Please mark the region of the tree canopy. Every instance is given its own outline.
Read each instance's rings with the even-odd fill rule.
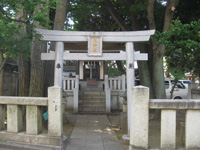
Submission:
[[[45,13],[43,8],[41,8],[41,11],[36,11],[36,6],[40,4],[44,4],[47,8],[49,5],[43,0],[34,1],[30,0],[19,0],[15,1],[7,0],[3,0],[1,1],[0,2],[0,48],[4,53],[9,54],[12,58],[16,58],[16,56],[20,56],[22,55],[29,56],[30,52],[30,48],[33,32],[33,23],[34,21],[38,21],[42,26],[46,26],[47,24],[46,23],[48,19]],[[21,16],[17,16],[21,10],[23,12]],[[20,31],[22,31],[26,34],[21,35]]]
[[[180,20],[175,20],[171,25],[170,29],[167,31],[156,35],[157,38],[159,43],[164,44],[166,47],[166,51],[165,53],[167,65],[169,70],[175,78],[180,79],[184,77],[186,72],[187,73],[193,71],[199,78],[200,76],[200,67],[199,69],[200,61],[200,20],[196,21],[192,21],[191,23],[187,24],[182,24]]]
[[[20,32],[20,26],[15,26],[17,25],[13,22],[8,22],[4,20],[0,20],[0,50],[3,51],[4,51],[4,55],[9,55],[13,58],[16,58],[17,55],[22,55],[29,56],[29,47],[31,43],[31,40],[28,35],[20,36],[18,35],[20,35],[19,30]]]

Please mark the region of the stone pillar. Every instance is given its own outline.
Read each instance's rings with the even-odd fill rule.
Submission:
[[[127,107],[128,109],[127,114],[128,134],[130,134],[130,121],[131,123],[130,116],[131,110],[132,106],[131,108],[132,92],[132,88],[134,85],[134,78],[135,74],[134,73],[134,51],[133,42],[127,42],[126,45],[126,67],[127,83]]]
[[[192,90],[191,86],[192,86],[190,82],[188,85],[188,91],[187,98],[190,99],[191,99],[191,88]]]
[[[79,75],[81,80],[84,78],[83,73],[83,69],[84,71],[83,66],[84,61],[78,61],[80,62],[79,65]]]
[[[4,125],[5,117],[5,105],[0,105],[0,117],[1,115],[0,120],[0,130],[4,130],[5,128],[5,123]]]
[[[142,86],[137,86],[132,88],[132,103],[130,129],[130,146],[129,150],[132,150],[139,147],[145,149],[149,148],[148,147],[148,143],[149,117],[149,88]]]
[[[186,149],[200,149],[200,110],[186,110],[186,122],[185,129],[186,127],[185,132],[186,132],[185,134],[186,138],[185,136]]]
[[[122,75],[122,90],[125,91],[126,80],[126,76],[124,75]]]
[[[62,107],[62,88],[58,87],[49,87],[48,90],[48,132],[49,136],[62,136],[63,132],[63,124]]]
[[[62,88],[63,74],[63,59],[64,43],[62,42],[56,42],[55,51],[55,56],[56,54],[55,59],[55,65],[54,80],[54,86],[57,86]]]
[[[39,106],[26,106],[26,132],[27,134],[31,134],[36,135],[42,132],[42,114],[41,107]]]
[[[108,88],[106,94],[106,113],[110,113],[111,111],[111,90],[112,89]]]
[[[176,147],[176,110],[162,110],[161,113],[161,148],[164,149],[175,149]]]
[[[110,113],[111,111],[111,89],[109,88],[108,81],[108,75],[105,75],[105,79],[104,83],[105,81],[104,85],[105,83],[105,87],[106,101],[106,113]]]
[[[78,106],[79,96],[78,98],[79,94],[79,75],[76,75],[75,86],[74,91],[73,89],[74,93],[74,110],[73,108],[74,112],[74,113],[78,113]]]
[[[100,61],[100,79],[103,80],[104,78],[104,65],[103,61]]]
[[[7,131],[10,132],[15,132],[15,133],[19,132],[23,130],[23,126],[22,111],[22,106],[16,105],[7,105]]]
[[[76,61],[76,75],[79,75],[79,61]]]
[[[92,74],[92,65],[90,64],[90,79],[92,79],[93,74]],[[90,62],[91,63],[91,62]]]

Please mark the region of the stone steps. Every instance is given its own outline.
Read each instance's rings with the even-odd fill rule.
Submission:
[[[103,88],[93,87],[87,88],[89,87],[85,88],[81,87],[81,91],[103,91]]]
[[[95,96],[97,97],[93,96],[84,96],[86,97],[83,96],[79,96],[79,100],[86,101],[105,101],[105,96]]]
[[[80,91],[79,94],[79,96],[92,95],[101,95],[105,96],[105,91],[92,91],[94,92],[86,91],[87,92]]]
[[[104,107],[105,105],[105,103],[86,103],[82,104],[79,104],[80,107],[94,107],[92,106],[97,107],[99,106],[100,107]]]
[[[95,86],[88,86],[87,83],[81,83],[80,86],[80,91],[88,92],[92,91],[97,92],[99,91],[103,91],[103,84],[101,83],[99,83]]]
[[[95,106],[89,107],[83,106],[79,106],[79,112],[105,112],[105,106]]]
[[[105,112],[106,108],[105,97],[105,92],[96,92],[98,91],[93,92],[89,91],[91,92],[80,92],[79,95],[79,112]]]
[[[89,99],[79,99],[79,104],[86,103],[84,104],[91,103],[105,103],[105,99],[94,99],[96,100],[92,99],[93,100]]]

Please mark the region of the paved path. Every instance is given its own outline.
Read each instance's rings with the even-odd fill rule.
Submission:
[[[123,148],[116,136],[115,132],[111,130],[110,125],[110,123],[106,115],[78,115],[77,118],[74,130],[73,131],[69,142],[67,146],[66,150],[123,150]]]

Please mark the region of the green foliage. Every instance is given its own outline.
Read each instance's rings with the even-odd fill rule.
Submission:
[[[183,76],[188,72],[193,71],[198,77],[200,74],[200,70],[199,66],[200,62],[200,20],[198,21],[191,22],[190,24],[182,24],[180,20],[175,20],[168,31],[161,33],[156,33],[155,37],[158,41],[160,44],[164,44],[166,47],[166,54],[165,52],[167,65],[169,70],[175,78],[179,79],[184,77]]]
[[[147,14],[146,9],[148,4],[147,1],[136,0],[130,7],[130,11],[134,12],[137,16],[138,19],[142,19],[146,18]]]
[[[108,61],[108,75],[109,77],[113,77],[120,76],[121,75],[119,70],[115,61]],[[126,66],[125,68],[126,64],[126,61],[121,61],[123,69],[126,71]]]
[[[115,62],[116,61],[108,61],[108,75],[109,77],[113,77],[120,76],[120,73]]]
[[[19,30],[20,30],[20,26],[16,26],[15,23],[11,22],[7,22],[0,20],[0,50],[2,50],[5,54],[9,54],[11,57],[15,59],[18,55],[23,55],[28,57],[29,55],[29,47],[31,43],[31,38],[30,40],[29,35],[23,35],[25,36],[20,35]]]
[[[166,5],[165,7],[162,3],[162,0],[161,2],[155,1],[155,6],[153,7],[155,7],[154,11],[155,17],[156,30],[160,32],[164,31],[163,30],[164,23],[163,19],[165,16],[165,9]]]
[[[180,3],[176,9],[174,16],[174,19],[180,19],[183,24],[188,23],[190,23],[192,21],[197,21],[200,17],[199,18],[200,14],[200,10],[199,12],[200,4],[200,0],[182,0],[178,3]]]
[[[32,43],[32,38],[34,34],[33,27],[33,22],[38,21],[41,26],[48,27],[48,13],[45,12],[50,8],[48,7],[53,7],[52,3],[56,1],[57,0],[52,0],[50,4],[48,4],[46,0],[39,0],[35,1],[31,0],[18,0],[14,1],[10,0],[1,0],[0,3],[0,50],[4,52],[4,56],[5,55],[9,54],[14,60],[17,56],[22,55],[28,57],[30,54],[30,47]],[[19,11],[23,11],[23,16],[17,17],[17,15]],[[35,8],[39,5],[42,7],[38,9]]]
[[[72,28],[68,22],[69,20],[70,19],[74,22],[73,29],[73,30],[86,31],[113,31],[118,29],[119,28],[118,26],[110,15],[104,7],[102,7],[103,0],[88,0],[87,2],[80,0],[69,0],[68,2],[68,6],[67,11],[68,9],[67,18],[68,20],[65,22],[67,22],[66,26],[66,30],[68,30],[72,29]]]

